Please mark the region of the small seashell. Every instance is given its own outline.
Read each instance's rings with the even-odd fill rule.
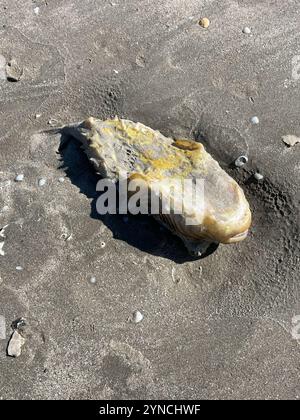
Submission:
[[[248,27],[244,27],[243,29],[243,33],[246,34],[251,34],[251,29]]]
[[[22,182],[24,179],[24,174],[19,174],[15,177],[15,181],[18,182]]]
[[[21,351],[23,344],[24,346],[25,341],[24,337],[17,331],[19,330],[15,330],[12,335],[9,342],[7,349],[7,355],[11,357],[18,357],[21,355]]]
[[[100,246],[102,249],[106,247],[106,243],[103,241],[101,241]]]
[[[259,123],[259,118],[257,116],[253,116],[250,120],[250,122],[254,125],[260,124]]]
[[[264,176],[258,172],[257,171],[254,175],[254,178],[258,181],[260,181],[264,179]]]
[[[294,135],[284,135],[282,138],[282,140],[287,146],[292,147],[299,143],[300,143],[300,137],[298,137]]]
[[[199,25],[204,28],[207,29],[210,25],[210,20],[208,18],[204,17],[205,18],[201,18],[199,22]]]
[[[54,126],[58,125],[58,121],[55,119],[49,119],[48,121],[48,125],[53,126]]]
[[[248,163],[248,157],[244,155],[243,155],[239,157],[238,157],[235,162],[235,166],[238,167],[242,167],[246,164]]]
[[[19,66],[15,59],[12,59],[11,61],[7,63],[6,68],[6,70],[7,80],[11,82],[16,82],[20,81],[20,80],[23,75],[23,68]]]
[[[48,181],[44,178],[40,178],[38,181],[38,186],[41,187],[45,186],[47,182]]]
[[[144,315],[138,310],[137,310],[133,312],[132,317],[132,322],[138,324],[136,323],[140,323],[144,318]]]
[[[90,279],[90,283],[93,284],[95,284],[97,281],[95,276],[92,276]]]
[[[58,180],[61,184],[62,183],[65,181],[65,177],[59,177]]]

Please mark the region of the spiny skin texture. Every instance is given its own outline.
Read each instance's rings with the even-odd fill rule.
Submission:
[[[146,182],[149,191],[154,190],[154,185],[158,182],[179,180],[182,186],[185,179],[204,180],[204,203],[200,207],[195,205],[191,199],[192,191],[188,190],[183,197],[179,190],[173,190],[170,210],[174,210],[176,202],[181,201],[183,210],[182,214],[159,214],[156,218],[185,241],[214,243],[232,243],[240,241],[246,238],[251,222],[251,213],[249,205],[241,188],[219,165],[205,150],[202,144],[189,140],[175,140],[166,137],[143,124],[117,118],[105,121],[89,118],[78,126],[72,128],[72,135],[82,142],[85,152],[93,164],[98,173],[115,181],[121,180],[120,171],[126,171],[129,180],[137,180],[141,179]],[[165,195],[166,202],[170,197],[170,191],[162,187],[161,194]],[[193,223],[188,222],[192,217]]]

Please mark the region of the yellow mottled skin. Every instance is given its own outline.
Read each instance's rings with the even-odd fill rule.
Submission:
[[[218,176],[223,177],[221,180],[222,188],[216,187],[218,193],[231,198],[222,202],[221,211],[218,206],[218,199],[222,200],[223,197],[212,197],[208,194],[208,203],[204,214],[199,217],[199,226],[185,226],[179,216],[172,216],[172,226],[176,226],[178,234],[188,239],[195,240],[205,239],[218,242],[231,243],[239,241],[245,238],[251,223],[251,213],[243,192],[236,182],[226,174],[205,150],[202,144],[186,139],[173,140],[164,137],[158,132],[141,124],[136,124],[127,120],[121,120],[117,118],[101,122],[90,117],[83,124],[88,131],[84,135],[87,140],[87,152],[89,156],[103,161],[102,149],[105,145],[108,149],[110,158],[118,169],[119,161],[114,147],[109,148],[110,143],[114,141],[118,148],[125,144],[131,146],[137,155],[140,163],[136,163],[129,179],[142,178],[151,188],[151,183],[157,180],[172,179],[185,179],[191,176],[207,179],[207,185],[213,188],[218,181]],[[155,148],[155,142],[158,142]]]

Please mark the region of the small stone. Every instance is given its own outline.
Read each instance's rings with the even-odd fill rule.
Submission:
[[[206,29],[210,26],[210,22],[208,18],[204,17],[205,18],[201,18],[199,22],[199,25],[204,28]]]
[[[264,176],[261,174],[257,172],[254,174],[254,178],[258,181],[260,181],[264,179]]]
[[[23,269],[23,267],[21,266],[16,266],[16,270],[18,271],[22,271]]]
[[[25,340],[20,333],[16,330],[15,330],[12,335],[9,342],[8,346],[7,351],[8,356],[13,357],[18,357],[21,355],[21,351],[22,347],[25,343]]]
[[[35,118],[38,119],[41,117],[41,114],[35,114]]]
[[[137,310],[133,312],[132,317],[132,322],[135,323],[139,323],[144,319],[144,315],[138,310]]]
[[[255,125],[259,124],[259,118],[257,116],[253,116],[250,120],[251,123]]]
[[[251,34],[251,29],[248,27],[244,27],[243,29],[243,33],[246,34]]]
[[[40,8],[38,7],[36,7],[33,9],[35,14],[38,15],[39,14]]]
[[[65,177],[59,177],[58,180],[61,184],[62,183],[65,181]]]
[[[113,70],[115,74],[119,74],[119,71],[115,69]]]
[[[235,162],[235,166],[238,167],[242,167],[246,164],[248,163],[248,157],[244,155],[243,155],[239,157],[238,157]]]
[[[21,78],[23,74],[23,68],[22,68],[17,64],[16,60],[12,59],[11,61],[7,63],[6,68],[6,70],[7,80],[11,82],[18,82]]]
[[[97,280],[96,281],[96,277],[92,276],[90,279],[90,283],[93,284],[95,284]]]
[[[15,177],[15,181],[18,182],[22,182],[24,179],[24,174],[19,174]]]
[[[39,187],[43,187],[46,183],[47,182],[45,178],[40,178],[38,181],[38,185]]]

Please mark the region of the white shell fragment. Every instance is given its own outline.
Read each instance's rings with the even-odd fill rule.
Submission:
[[[16,330],[15,330],[12,335],[9,342],[8,346],[7,351],[8,356],[13,357],[19,357],[21,355],[21,351],[22,347],[25,343],[25,338]]]
[[[138,324],[136,323],[140,323],[144,318],[144,315],[138,310],[137,310],[133,312],[132,317],[132,322]]]
[[[253,116],[250,120],[250,122],[254,125],[258,125],[259,123],[259,118],[257,116]]]
[[[291,147],[297,145],[295,144],[300,143],[300,137],[298,137],[294,135],[285,135],[282,137],[282,141],[287,145]]]
[[[15,177],[15,181],[18,182],[22,182],[24,179],[24,174],[19,174]]]
[[[264,176],[261,174],[257,172],[254,174],[254,178],[258,181],[260,181],[264,179]]]
[[[49,119],[48,121],[48,125],[52,126],[56,126],[58,123],[58,121],[57,120],[53,118],[54,119]]]
[[[251,34],[251,29],[248,27],[244,27],[243,29],[243,33],[246,34]]]
[[[243,155],[239,157],[238,157],[235,162],[235,166],[238,167],[242,167],[246,164],[248,163],[248,157],[244,155]]]
[[[3,256],[5,255],[5,252],[3,251],[3,247],[5,243],[6,242],[1,241],[3,242],[0,242],[0,255]]]
[[[62,183],[65,181],[65,177],[59,177],[58,180],[61,184]]]
[[[45,178],[40,178],[38,181],[38,186],[41,187],[45,186],[47,181],[46,180]]]
[[[92,276],[90,279],[90,283],[93,284],[95,284],[97,281],[95,276]]]

